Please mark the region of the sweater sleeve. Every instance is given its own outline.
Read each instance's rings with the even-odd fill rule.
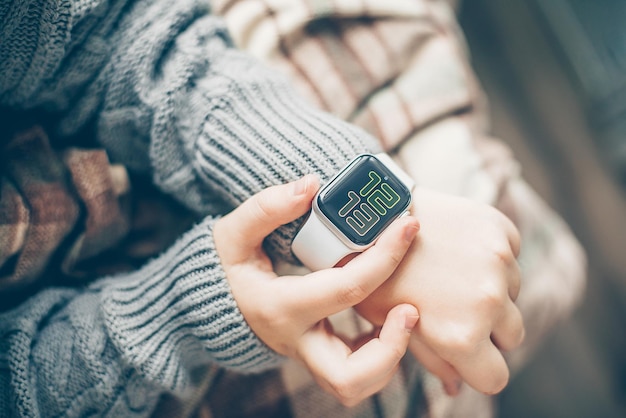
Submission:
[[[360,129],[312,107],[299,97],[283,77],[234,47],[221,19],[212,15],[207,0],[141,0],[45,2],[41,0],[2,1],[9,15],[21,17],[22,23],[5,25],[8,42],[0,43],[0,57],[8,58],[8,62],[0,61],[0,104],[22,109],[39,108],[57,116],[56,136],[93,135],[104,145],[112,159],[136,170],[150,173],[160,188],[200,214],[220,213],[231,209],[253,194],[268,186],[288,182],[308,173],[317,173],[324,181],[358,153],[378,151],[377,141]],[[281,259],[290,259],[289,246],[297,228],[292,224],[279,229],[268,241],[270,254]]]
[[[358,129],[315,110],[298,98],[284,80],[234,48],[220,20],[212,15],[206,0],[0,0],[0,107],[44,113],[54,139],[95,137],[107,150],[112,159],[134,170],[151,174],[158,186],[201,214],[208,215],[226,211],[267,186],[292,180],[311,171],[326,179],[356,153],[375,149],[375,141]],[[249,330],[233,299],[213,245],[211,233],[212,218],[208,217],[166,252],[136,272],[100,280],[87,289],[47,289],[0,318],[0,409],[21,416],[56,415],[146,416],[164,390],[184,396],[194,388],[196,366],[212,364],[247,373],[272,367],[280,359]],[[273,254],[287,258],[295,228],[290,224],[273,235]]]
[[[0,315],[0,416],[111,416],[149,416],[162,393],[173,393],[184,400],[191,397],[198,384],[197,374],[198,368],[215,365],[246,373],[263,370],[278,364],[281,358],[261,342],[247,326],[231,294],[213,245],[212,232],[213,219],[208,218],[182,237],[166,252],[136,272],[102,279],[84,290],[68,289],[49,289],[40,293],[16,309]],[[216,369],[209,367],[209,374]]]

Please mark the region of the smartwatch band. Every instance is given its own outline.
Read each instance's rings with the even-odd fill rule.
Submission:
[[[335,266],[338,262],[348,255],[359,251],[348,246],[327,226],[321,220],[315,210],[312,209],[307,219],[293,241],[292,246],[292,251],[301,262],[310,270],[315,271]],[[411,177],[398,166],[388,154],[381,153],[374,155],[381,163],[383,163],[411,192],[414,186],[414,182]]]
[[[355,251],[342,242],[326,225],[324,225],[316,213],[311,209],[311,213],[296,236],[292,244],[292,251],[304,265],[312,271],[315,271],[335,266],[342,259]]]

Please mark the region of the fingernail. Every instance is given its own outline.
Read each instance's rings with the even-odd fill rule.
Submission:
[[[302,195],[306,193],[308,187],[309,181],[309,176],[306,176],[293,183],[293,191],[295,196]]]
[[[412,225],[405,227],[404,233],[404,237],[407,242],[412,242],[417,234],[419,227],[416,225],[412,224]]]
[[[405,329],[409,331],[412,331],[415,326],[416,325],[419,318],[419,316],[417,315],[407,315],[405,319]]]

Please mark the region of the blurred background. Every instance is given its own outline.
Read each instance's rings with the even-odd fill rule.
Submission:
[[[626,417],[626,0],[465,0],[457,4],[460,21],[472,52],[472,63],[489,97],[494,134],[508,142],[521,162],[525,178],[568,222],[589,255],[589,281],[585,299],[571,319],[561,324],[543,343],[529,365],[515,377],[499,399],[499,417]]]

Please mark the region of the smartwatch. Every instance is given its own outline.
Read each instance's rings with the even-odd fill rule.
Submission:
[[[335,266],[339,261],[349,254],[363,251],[373,245],[382,232],[397,218],[407,213],[411,202],[411,192],[415,182],[386,154],[361,154],[354,159],[319,190],[313,201],[311,212],[291,244],[294,255],[310,270],[315,271]]]

